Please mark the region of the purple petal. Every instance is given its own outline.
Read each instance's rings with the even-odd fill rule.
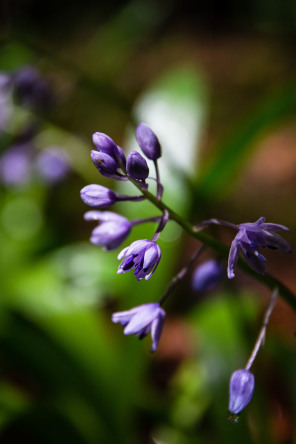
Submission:
[[[138,307],[137,313],[131,318],[130,322],[126,326],[123,333],[127,335],[132,334],[136,334],[142,331],[142,329],[150,325],[157,315],[159,306],[158,304],[151,303],[149,304],[144,304]]]
[[[152,343],[151,352],[155,352],[157,348],[160,338],[164,324],[165,318],[165,311],[161,308],[159,308],[158,314],[157,318],[153,320],[151,327],[151,331]]]
[[[287,227],[279,224],[269,223],[263,223],[261,227],[263,230],[272,232],[283,231],[289,231],[291,230]]]
[[[113,313],[111,318],[113,323],[120,323],[125,326],[138,311],[138,308],[140,307],[135,307],[132,309],[120,312],[117,312]]]
[[[235,267],[239,256],[239,245],[237,239],[237,237],[236,236],[232,242],[229,254],[228,264],[228,268],[227,272],[228,274],[228,278],[231,279],[235,277],[234,270]]]
[[[243,255],[245,260],[251,268],[260,274],[264,275],[265,273],[265,263],[256,256],[255,253],[251,255],[249,254],[245,254],[243,251]]]

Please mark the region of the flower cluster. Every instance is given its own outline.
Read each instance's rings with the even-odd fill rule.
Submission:
[[[169,219],[167,211],[163,211],[163,215],[145,219],[130,221],[115,212],[92,210],[85,214],[85,219],[98,221],[98,226],[93,229],[90,240],[94,244],[102,246],[107,250],[117,249],[130,233],[133,226],[137,224],[154,221],[160,223],[152,239],[144,239],[138,240],[126,247],[119,253],[118,258],[121,262],[118,269],[118,275],[133,270],[137,281],[150,279],[154,273],[161,259],[161,251],[159,246],[156,242],[160,233],[164,228]],[[149,175],[149,167],[144,157],[138,152],[134,150],[126,157],[123,150],[106,134],[95,132],[92,137],[95,148],[91,152],[91,158],[95,166],[102,176],[121,181],[130,180],[141,190],[142,194],[135,196],[123,195],[103,186],[96,184],[87,185],[81,191],[81,198],[85,204],[98,209],[107,208],[120,201],[140,201],[146,198],[145,192],[148,188],[147,180]],[[139,306],[127,312],[115,313],[112,318],[113,322],[119,322],[125,326],[124,334],[135,334],[142,338],[151,330],[153,345],[151,350],[155,352],[160,336],[165,314],[163,309],[156,302]],[[157,200],[161,197],[163,188],[160,182],[157,165],[157,161],[161,154],[161,148],[158,139],[152,130],[145,123],[140,123],[136,130],[136,138],[144,155],[155,164],[157,188]]]
[[[0,135],[2,130],[6,129],[12,119],[14,108],[13,106],[14,102],[23,107],[34,111],[34,113],[30,114],[25,126],[17,130],[17,134],[8,137],[8,141],[7,146],[0,156],[0,180],[6,187],[21,187],[28,184],[32,179],[36,179],[47,185],[52,185],[64,179],[70,171],[70,164],[69,159],[60,147],[54,146],[49,146],[41,150],[37,149],[35,143],[35,139],[38,134],[40,128],[39,115],[51,110],[55,100],[52,89],[48,80],[44,78],[38,70],[32,66],[26,66],[10,73],[4,72],[0,72]]]
[[[118,256],[120,263],[117,273],[121,274],[133,270],[137,281],[150,279],[157,268],[161,257],[161,250],[156,241],[169,220],[173,219],[189,232],[195,239],[204,240],[203,236],[199,235],[199,231],[212,224],[230,227],[237,232],[232,242],[229,254],[227,274],[230,280],[235,276],[234,272],[240,253],[251,268],[261,274],[265,273],[266,260],[260,251],[265,248],[287,253],[291,251],[290,245],[277,233],[289,230],[286,226],[265,222],[265,217],[260,217],[255,223],[243,223],[239,225],[216,219],[207,220],[194,227],[189,226],[181,217],[167,207],[162,200],[163,188],[160,180],[157,162],[161,155],[161,146],[154,132],[145,123],[140,123],[136,130],[136,139],[143,153],[155,165],[156,195],[151,194],[148,190],[149,168],[145,159],[138,151],[132,151],[126,158],[122,149],[107,135],[97,132],[93,136],[93,142],[96,148],[91,151],[91,158],[95,166],[103,176],[120,181],[129,180],[141,191],[141,195],[131,196],[123,195],[103,186],[96,184],[87,185],[81,191],[81,197],[84,203],[98,209],[85,212],[85,219],[97,221],[98,225],[93,229],[90,240],[96,245],[100,245],[106,250],[111,250],[120,246],[130,233],[134,225],[153,221],[159,223],[153,238],[136,240],[122,250]],[[174,278],[158,302],[142,304],[126,311],[113,313],[112,321],[123,326],[125,335],[133,334],[141,339],[151,332],[153,353],[157,348],[164,324],[165,314],[162,305],[177,284],[188,272],[195,261],[205,249],[206,245],[202,245]],[[231,377],[230,388],[229,411],[235,421],[239,414],[251,400],[254,389],[254,376],[249,370],[259,349],[265,334],[265,330],[274,302],[274,298],[268,310],[254,350],[245,369],[236,370]],[[197,267],[192,276],[192,287],[195,292],[207,292],[214,289],[221,280],[223,273],[222,258],[207,260]],[[98,211],[121,201],[139,201],[148,198],[163,214],[147,219],[137,219],[130,221],[118,214],[108,211]]]

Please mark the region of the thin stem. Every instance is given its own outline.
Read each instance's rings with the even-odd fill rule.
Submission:
[[[161,232],[162,231],[169,220],[169,215],[167,210],[165,209],[162,216],[156,231],[152,239],[154,242],[158,239]]]
[[[154,222],[160,222],[160,221],[162,218],[162,216],[154,216],[156,217],[134,219],[131,221],[130,222],[132,226],[135,226],[143,223]]]
[[[163,296],[162,297],[159,302],[160,305],[162,305],[172,291],[178,283],[187,273],[188,272],[195,261],[207,248],[207,246],[206,245],[202,245],[193,255],[189,261],[179,272],[172,280]]]
[[[264,317],[263,323],[256,341],[255,345],[248,361],[245,367],[246,371],[250,369],[254,361],[261,346],[263,345],[265,337],[266,330],[267,324],[268,326],[269,319],[275,305],[276,300],[278,295],[278,288],[275,288],[273,292],[272,293],[269,304]]]
[[[218,220],[219,219],[211,218],[213,219],[206,220],[195,226],[194,225],[194,229],[196,232],[213,224],[218,225],[225,226],[238,230],[239,228],[238,226],[230,222],[226,221]]]
[[[156,173],[157,191],[157,200],[160,201],[162,197],[163,191],[163,187],[160,182],[160,178],[158,164],[157,160],[158,159],[154,160],[155,171]]]
[[[183,228],[189,235],[205,244],[217,252],[222,257],[227,258],[229,253],[229,248],[225,245],[211,236],[206,234],[202,231],[195,231],[195,228],[181,216],[165,204],[164,204],[162,200],[158,200],[154,195],[147,190],[142,190],[134,180],[129,179],[143,194],[146,198],[148,200],[163,212],[166,209],[169,215],[169,219],[173,220]],[[276,278],[266,273],[264,276],[255,272],[243,261],[239,258],[237,265],[244,271],[250,275],[255,279],[261,282],[272,290],[277,286],[280,295],[292,309],[296,312],[296,298],[292,291]]]
[[[135,196],[121,195],[116,193],[116,200],[119,201],[136,201],[136,202],[140,201],[145,200],[145,196],[141,195]]]

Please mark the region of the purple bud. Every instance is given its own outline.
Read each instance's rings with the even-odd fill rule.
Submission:
[[[88,204],[87,205],[99,208],[104,208],[114,204],[118,200],[115,192],[107,188],[100,185],[92,184],[84,187],[81,191],[81,197],[84,203]]]
[[[192,287],[194,291],[198,292],[202,292],[209,291],[213,290],[220,281],[223,275],[223,269],[222,264],[215,260],[208,260],[197,267],[194,272],[192,278]]]
[[[230,380],[229,393],[229,412],[235,414],[239,414],[248,404],[250,402],[253,395],[254,387],[255,383],[254,376],[249,370],[241,369],[235,371],[232,375]]]
[[[144,123],[140,123],[136,130],[136,138],[139,145],[146,157],[151,160],[157,160],[161,155],[161,149],[160,144],[157,137],[153,131]]]
[[[131,230],[131,223],[124,217],[115,213],[107,211],[99,211],[93,210],[87,212],[84,216],[85,220],[95,220],[99,222],[99,224],[92,232],[90,240],[93,244],[103,246],[105,250],[111,250],[117,248],[125,239],[129,234]]]
[[[110,156],[115,157],[118,155],[117,145],[115,143],[109,136],[103,133],[99,132],[95,132],[92,137],[94,145],[95,145],[98,150],[99,151],[103,152],[110,155]]]
[[[145,181],[149,174],[149,169],[146,161],[141,155],[141,154],[135,151],[133,151],[128,155],[127,162],[127,171],[130,177],[136,180],[140,180]]]
[[[103,133],[97,132],[92,135],[93,142],[97,149],[100,153],[104,153],[112,158],[116,165],[116,169],[126,165],[126,160],[125,155],[122,149],[118,146],[115,143],[110,137]],[[99,169],[100,173],[104,175],[102,171]],[[120,178],[116,176],[112,178]],[[117,176],[121,176],[118,174],[117,172]],[[107,177],[111,177],[109,174]]]
[[[91,158],[94,164],[100,173],[104,176],[109,177],[113,177],[116,173],[118,166],[119,166],[117,162],[108,154],[104,152],[100,152],[92,149],[91,154]]]

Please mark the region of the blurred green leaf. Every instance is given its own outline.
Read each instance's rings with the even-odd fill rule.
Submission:
[[[202,170],[197,180],[196,193],[216,199],[223,193],[231,191],[234,181],[245,162],[255,148],[259,138],[296,112],[296,85],[291,83],[275,93],[264,102],[260,107],[239,126],[234,128],[233,133],[217,148],[212,160]]]

